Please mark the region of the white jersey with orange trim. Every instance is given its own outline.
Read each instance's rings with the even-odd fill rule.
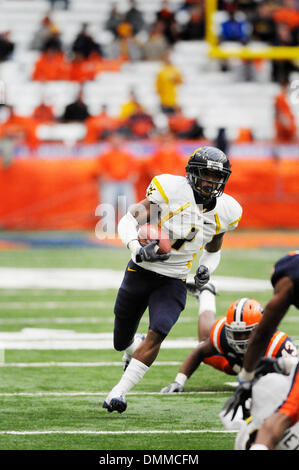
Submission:
[[[226,315],[215,322],[210,333],[210,339],[213,346],[217,351],[227,359],[230,365],[235,372],[239,372],[238,368],[242,368],[243,355],[236,352],[229,344],[226,337]],[[264,357],[273,358],[277,358],[283,356],[287,356],[298,357],[298,352],[296,346],[288,335],[281,331],[277,330],[273,335],[269,343]]]
[[[242,215],[242,209],[239,203],[231,196],[224,194],[217,198],[215,207],[211,210],[207,211],[200,205],[196,203],[192,188],[185,177],[166,174],[162,174],[153,178],[147,189],[146,196],[148,200],[160,207],[160,218],[159,225],[168,233],[172,247],[170,258],[165,261],[152,263],[143,261],[140,265],[144,268],[166,276],[183,279],[187,277],[194,259],[207,243],[211,241],[214,236],[235,229]]]

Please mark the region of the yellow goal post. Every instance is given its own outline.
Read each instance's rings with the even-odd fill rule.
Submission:
[[[208,44],[208,53],[211,58],[222,59],[236,58],[248,60],[260,59],[281,60],[299,60],[299,47],[295,46],[290,47],[280,46],[269,46],[261,44],[257,45],[249,45],[245,46],[236,44],[235,46],[224,46],[219,43],[217,35],[215,17],[218,10],[218,0],[206,0],[205,5],[206,37],[205,37]]]

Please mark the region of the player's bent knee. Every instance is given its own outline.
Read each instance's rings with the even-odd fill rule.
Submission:
[[[114,338],[113,343],[114,348],[115,350],[120,352],[125,350],[131,343],[132,342],[131,340],[116,338]]]
[[[167,335],[162,333],[162,332],[155,330],[149,329],[149,330],[146,337],[147,342],[152,344],[153,345],[160,345],[166,337]]]

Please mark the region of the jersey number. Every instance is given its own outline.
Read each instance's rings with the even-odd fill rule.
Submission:
[[[184,239],[178,239],[172,244],[172,248],[178,251],[179,250],[180,250],[185,243],[186,242],[190,242],[194,240],[199,231],[199,229],[197,229],[193,226],[190,231]]]

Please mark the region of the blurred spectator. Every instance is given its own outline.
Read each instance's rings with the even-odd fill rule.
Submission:
[[[137,179],[138,173],[138,167],[135,158],[127,151],[123,149],[123,140],[118,134],[112,134],[109,139],[109,149],[98,157],[99,191],[99,198],[102,204],[107,204],[107,210],[105,220],[102,220],[106,226],[108,233],[114,233],[116,230],[116,223],[120,216],[125,214],[129,206],[136,202],[134,184]],[[121,213],[117,212],[119,208]]]
[[[185,168],[186,164],[181,153],[178,149],[178,144],[176,139],[171,132],[164,132],[159,135],[157,141],[157,149],[155,153],[147,160],[146,165],[147,173],[150,178],[158,174],[163,174],[168,173],[176,175],[185,175]]]
[[[42,47],[42,51],[44,52],[48,50],[54,51],[57,52],[62,52],[63,48],[62,41],[61,41],[59,29],[54,25],[51,25],[49,29],[49,34],[47,38],[45,40]]]
[[[190,16],[189,20],[182,28],[180,36],[181,40],[200,40],[204,38],[205,32],[205,21],[203,7],[200,3],[197,5],[193,5],[190,11]]]
[[[98,64],[101,64],[102,59],[99,55],[92,53],[86,59],[82,53],[83,52],[75,51],[73,58],[69,64],[70,69],[69,72],[69,80],[78,82],[82,83],[86,81],[94,80],[95,77],[98,71]]]
[[[172,45],[176,42],[179,37],[179,32],[174,13],[169,6],[168,0],[163,0],[162,3],[161,9],[157,12],[156,17],[157,20],[162,22],[164,29],[163,33],[168,42],[168,44]]]
[[[82,54],[84,58],[87,58],[93,53],[97,54],[101,56],[103,55],[102,50],[100,45],[96,42],[88,31],[88,25],[84,22],[81,29],[74,42],[72,46],[72,50],[74,53],[78,52]]]
[[[111,44],[107,48],[107,52],[108,56],[114,58],[119,57],[126,61],[142,60],[142,46],[140,42],[136,37],[133,32],[132,26],[126,22],[121,22],[117,29],[117,36]]]
[[[84,122],[90,116],[87,105],[84,103],[83,98],[83,93],[81,89],[76,99],[74,102],[66,106],[65,110],[61,118],[62,121],[67,122]]]
[[[267,2],[261,2],[257,7],[256,13],[254,15],[252,21],[252,39],[261,41],[269,44],[273,44],[275,40],[276,30],[276,26],[272,16],[273,12],[273,5]]]
[[[63,80],[69,80],[69,65],[63,53],[54,51],[50,48],[43,52],[40,56],[34,65],[34,69],[32,75],[32,80],[40,81]]]
[[[105,29],[109,31],[114,34],[115,37],[118,36],[118,26],[122,23],[123,19],[123,15],[118,11],[117,3],[115,3],[112,7],[110,11],[110,13],[106,21],[105,25]]]
[[[225,21],[221,24],[221,28],[220,39],[222,41],[233,41],[240,42],[244,44],[248,41],[249,35],[249,23],[245,20],[241,20],[237,19],[237,14],[233,11],[229,11],[229,19]]]
[[[129,98],[121,107],[119,117],[122,121],[128,119],[128,117],[139,109],[140,109],[140,104],[138,100],[135,92],[132,88],[129,93]]]
[[[153,26],[148,39],[143,45],[142,49],[143,53],[143,59],[153,61],[161,61],[165,53],[168,49],[168,43],[166,39],[163,34],[164,28],[164,24],[160,21],[156,21]]]
[[[276,30],[275,45],[280,46],[296,46],[294,36],[294,32],[287,23],[280,22],[277,26]]]
[[[252,131],[250,128],[240,128],[238,134],[237,138],[233,141],[236,143],[250,143],[254,141],[254,139]]]
[[[289,60],[273,60],[272,63],[273,67],[272,68],[272,76],[273,80],[279,82],[289,76],[290,72],[296,69],[296,65],[293,61]],[[294,37],[294,32],[287,23],[278,23],[276,30],[276,36],[274,44],[277,46],[295,46],[296,44]]]
[[[175,112],[168,117],[168,123],[170,131],[178,138],[187,139],[199,139],[204,138],[203,129],[198,123],[195,118],[190,118],[184,115],[180,106],[175,109]]]
[[[9,59],[14,50],[15,46],[15,45],[10,39],[10,31],[6,31],[0,34],[0,62],[3,62]]]
[[[1,124],[0,131],[0,138],[12,139],[16,143],[28,144],[29,146],[33,146],[37,143],[37,139],[35,134],[36,124],[32,119],[32,118],[21,116],[15,113],[13,106],[7,106],[9,113],[7,119]]]
[[[53,107],[48,105],[43,102],[41,102],[34,110],[32,114],[32,118],[39,123],[47,123],[54,122],[55,120],[54,112],[53,111]]]
[[[274,104],[275,120],[276,140],[286,142],[291,142],[296,140],[297,136],[296,121],[288,100],[288,91],[289,83],[286,79],[281,82],[281,89],[280,93],[276,96]]]
[[[129,117],[126,123],[126,127],[128,128],[129,132],[129,137],[141,138],[149,138],[154,129],[154,122],[152,116],[147,112],[143,108],[138,102],[137,104],[137,108]]]
[[[120,125],[119,119],[115,117],[110,116],[107,111],[107,106],[103,105],[100,113],[94,116],[90,116],[85,122],[87,131],[84,140],[87,143],[93,143],[105,138],[118,129]]]
[[[135,34],[136,34],[142,30],[144,28],[145,24],[142,13],[136,6],[136,4],[135,0],[130,0],[130,7],[126,13],[124,17],[124,20],[129,23],[132,27],[134,35]]]
[[[45,41],[50,37],[51,33],[51,29],[54,25],[55,26],[51,19],[50,15],[48,12],[42,19],[40,23],[40,25],[36,32],[34,34],[30,44],[30,49],[42,51]]]
[[[226,134],[226,129],[224,128],[219,128],[214,144],[214,145],[225,153],[227,153],[229,144],[228,141]]]
[[[299,14],[298,7],[296,7],[296,0],[283,0],[282,5],[276,9],[273,15],[273,17],[274,21],[278,24],[283,23],[288,25],[291,30],[299,26]]]
[[[157,75],[155,84],[157,92],[159,96],[161,109],[166,114],[174,112],[178,105],[177,100],[177,90],[178,86],[182,84],[183,80],[181,72],[176,66],[172,64],[169,51],[164,54],[163,60],[163,64]]]

